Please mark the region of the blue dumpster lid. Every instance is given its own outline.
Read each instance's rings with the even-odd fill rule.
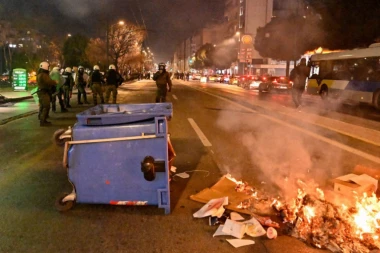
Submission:
[[[106,104],[98,105],[94,107],[88,109],[76,115],[79,124],[84,125],[109,125],[131,123],[144,120],[152,119],[156,117],[164,116],[171,119],[173,112],[172,103],[146,103],[144,104]]]

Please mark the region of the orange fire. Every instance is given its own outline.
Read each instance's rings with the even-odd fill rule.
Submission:
[[[300,222],[304,224],[299,227],[299,235],[302,239],[305,233],[310,233],[310,236],[317,236],[312,245],[320,248],[325,247],[329,240],[337,245],[344,248],[347,246],[342,238],[349,238],[362,242],[361,246],[370,245],[376,248],[380,248],[380,200],[374,193],[370,196],[365,195],[361,196],[357,196],[354,206],[349,206],[342,204],[339,207],[326,201],[324,191],[319,188],[315,188],[314,192],[310,192],[310,186],[307,191],[300,188],[309,186],[303,182],[298,180],[299,188],[297,192],[297,196],[285,202],[279,198],[274,198],[269,202],[272,207],[279,212],[285,223],[290,223],[297,227]],[[229,179],[237,184],[236,190],[245,189],[250,186],[246,183],[237,180],[228,175]],[[333,233],[328,228],[330,223],[332,229],[344,228],[344,232],[338,230],[339,238],[334,237]],[[321,244],[318,240],[324,232],[329,239]],[[259,199],[257,191],[251,194],[251,198]],[[247,208],[248,203],[242,203],[237,207],[242,208]],[[325,219],[332,221],[324,227]],[[356,247],[352,243],[350,247]],[[333,220],[336,220],[335,224]]]

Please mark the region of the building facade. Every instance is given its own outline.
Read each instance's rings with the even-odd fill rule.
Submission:
[[[209,25],[195,33],[190,37],[179,44],[174,54],[173,61],[173,66],[176,66],[176,70],[183,71],[189,71],[191,60],[197,50],[203,45],[207,43],[218,45],[228,44],[234,43],[234,46],[229,48],[236,56],[227,72],[233,74],[259,74],[286,75],[286,62],[282,61],[277,61],[272,59],[264,58],[254,49],[254,42],[258,27],[263,27],[270,22],[272,18],[281,17],[285,17],[295,13],[300,14],[304,7],[299,0],[225,0],[224,17],[219,24]]]

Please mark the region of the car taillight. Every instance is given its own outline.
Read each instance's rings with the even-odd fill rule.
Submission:
[[[277,83],[277,82],[276,78],[273,82],[273,83]]]

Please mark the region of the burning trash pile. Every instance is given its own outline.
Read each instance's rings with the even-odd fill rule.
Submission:
[[[285,224],[284,232],[287,234],[302,240],[316,247],[320,248],[327,249],[333,252],[349,252],[362,253],[369,252],[380,249],[380,201],[375,194],[370,195],[364,194],[361,196],[357,195],[353,206],[348,206],[344,204],[338,205],[326,201],[324,193],[321,189],[317,188],[314,192],[307,192],[299,188],[297,197],[287,202],[283,202],[277,199],[273,199],[270,205],[278,214]],[[242,202],[238,207],[244,209],[254,212],[257,208],[257,203],[268,203],[269,197],[260,197],[260,192],[249,186],[245,183],[231,179],[236,182],[236,191],[247,193],[250,197]]]
[[[277,215],[282,221],[281,232],[299,239],[315,247],[329,250],[333,252],[354,253],[362,253],[373,252],[380,249],[380,201],[375,194],[367,195],[354,194],[350,201],[343,201],[344,197],[340,195],[336,195],[339,202],[326,200],[325,194],[320,188],[308,189],[302,181],[297,184],[302,187],[298,188],[297,196],[286,201],[270,196],[263,191],[250,186],[244,182],[236,180],[229,175],[225,175],[218,183],[196,195],[191,196],[192,199],[200,202],[207,203],[202,209],[195,213],[194,217],[203,217],[210,216],[210,226],[219,224],[223,226],[217,230],[216,235],[232,235],[241,239],[245,233],[251,236],[258,236],[265,235],[263,227],[268,227],[266,234],[271,239],[278,237],[275,229],[279,229],[280,225],[269,218],[260,215],[271,212]],[[233,218],[233,214],[226,215],[223,205],[227,209],[251,215],[251,220],[240,222]],[[210,200],[209,196],[229,196],[223,198]],[[252,233],[246,231],[255,231]]]
[[[289,203],[283,204],[279,201],[275,200],[272,205],[279,213],[284,222],[287,226],[289,235],[300,239],[316,247],[321,248],[328,249],[333,252],[355,252],[359,253],[370,252],[371,250],[380,249],[380,243],[379,239],[380,233],[380,202],[375,195],[369,196],[365,194],[361,197],[357,197],[355,206],[349,207],[343,204],[340,206],[325,201],[323,192],[318,188],[315,194],[307,194],[303,190],[298,190],[298,196]]]

